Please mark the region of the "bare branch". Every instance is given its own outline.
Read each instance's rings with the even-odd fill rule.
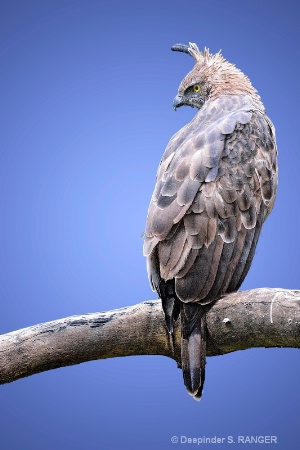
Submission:
[[[0,384],[7,383],[40,372],[60,367],[77,364],[91,360],[134,355],[164,355],[180,361],[180,332],[178,324],[175,328],[173,341],[166,331],[160,300],[143,302],[136,305],[102,313],[94,313],[74,316],[45,323],[23,329],[0,336]],[[300,348],[300,291],[264,288],[230,294],[216,302],[207,315],[207,322],[209,338],[207,355],[213,356],[254,347],[287,347]]]

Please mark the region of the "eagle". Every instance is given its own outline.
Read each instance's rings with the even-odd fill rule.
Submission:
[[[155,187],[150,203],[146,223],[144,247],[150,284],[161,300],[168,332],[172,335],[175,321],[180,317],[181,339],[181,364],[185,386],[194,399],[201,399],[205,376],[207,327],[206,315],[211,306],[227,294],[238,290],[249,270],[263,224],[273,207],[278,183],[276,139],[274,125],[267,116],[259,95],[246,75],[222,56],[221,51],[212,55],[206,47],[202,52],[194,42],[188,45],[176,44],[170,49],[188,54],[194,58],[195,65],[182,81],[173,103],[174,110],[184,105],[199,109],[194,118],[171,138],[162,157],[157,173]]]

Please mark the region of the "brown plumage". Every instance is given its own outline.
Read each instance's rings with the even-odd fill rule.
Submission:
[[[265,113],[264,107],[257,92],[243,73],[224,59],[220,52],[212,56],[207,48],[201,53],[195,43],[188,46],[177,44],[172,49],[190,54],[196,61],[194,68],[182,81],[173,103],[175,109],[186,104],[199,109],[194,119],[172,137],[165,151],[158,170],[155,189],[149,207],[145,234],[144,253],[147,258],[147,266],[150,283],[161,299],[169,333],[173,333],[173,324],[179,316],[182,330],[181,355],[184,381],[189,393],[197,399],[201,398],[205,374],[206,338],[206,313],[210,306],[224,294],[238,290],[250,267],[262,225],[274,205],[277,186],[277,153],[274,126]]]

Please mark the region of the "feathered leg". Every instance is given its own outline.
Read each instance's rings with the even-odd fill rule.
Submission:
[[[181,311],[180,315],[181,319],[181,353],[183,376],[185,385],[188,391],[196,400],[200,400],[202,393],[205,377],[206,349],[206,309],[205,307],[195,303],[181,303]]]
[[[177,319],[180,313],[180,302],[177,297],[175,293],[175,287],[174,280],[166,281],[161,280],[159,287],[160,289],[160,294],[162,301],[162,305],[165,316],[166,325],[169,333],[172,334],[173,332],[173,324]]]

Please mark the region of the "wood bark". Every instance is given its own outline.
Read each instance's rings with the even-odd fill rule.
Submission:
[[[176,323],[173,338],[169,335],[165,327],[160,300],[146,301],[136,305],[110,311],[73,316],[29,327],[0,336],[0,385],[47,370],[81,363],[92,360],[134,355],[163,355],[174,359],[180,364],[180,325]],[[300,291],[280,289],[261,288],[227,295],[215,303],[207,314],[208,341],[207,356],[214,356],[255,347],[287,347],[300,348]]]

